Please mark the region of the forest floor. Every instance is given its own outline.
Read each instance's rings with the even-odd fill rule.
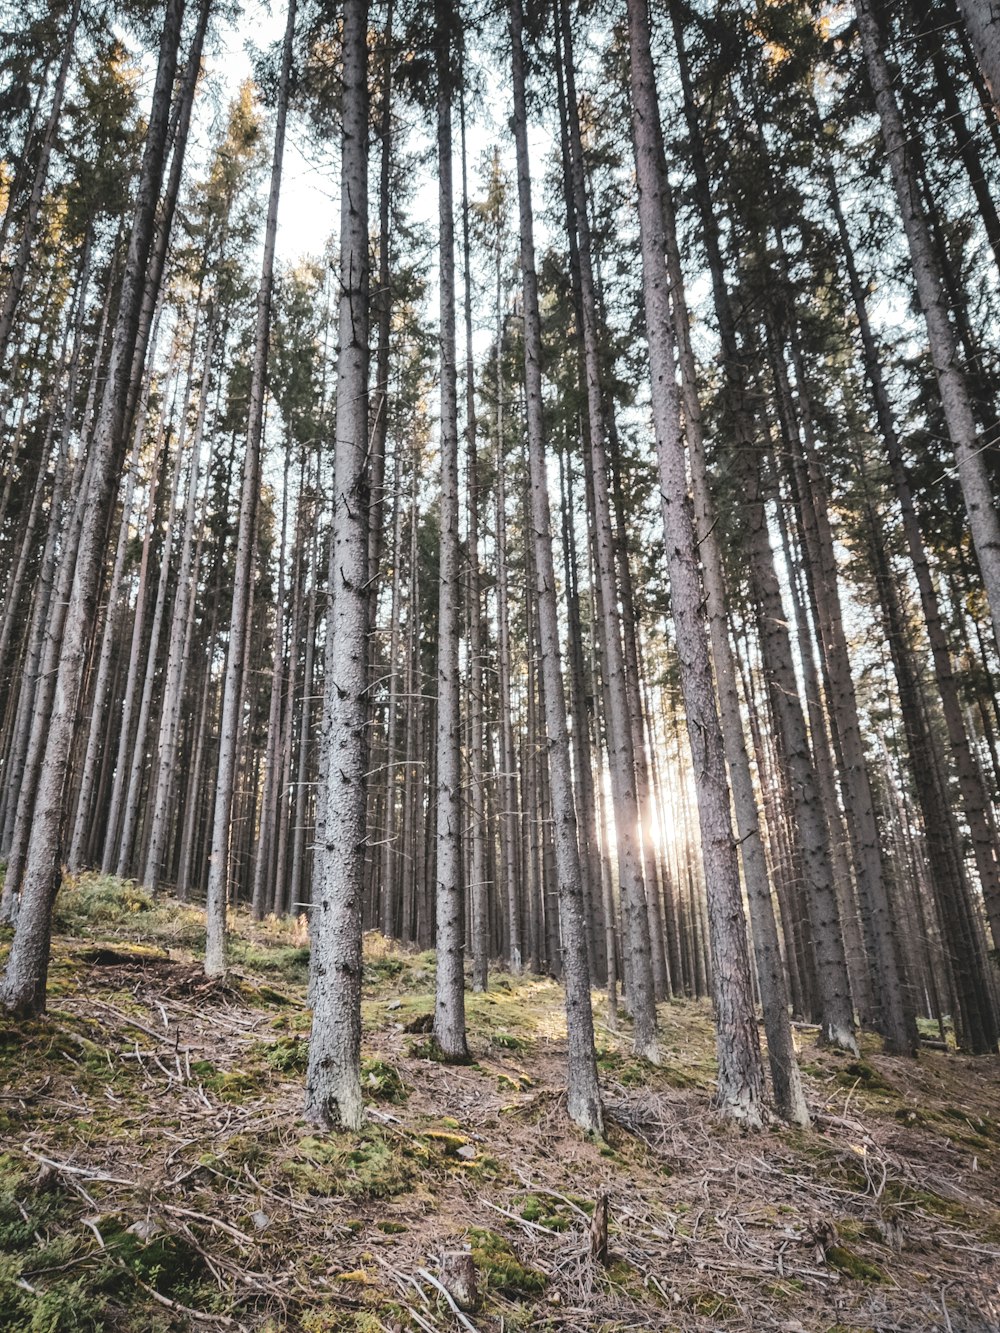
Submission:
[[[364,1047],[367,1122],[361,1133],[318,1133],[300,1116],[309,1018],[304,1000],[308,958],[302,927],[234,919],[233,972],[224,983],[208,983],[198,967],[202,913],[114,882],[86,879],[60,893],[47,1016],[30,1024],[0,1020],[0,1331],[236,1329],[318,1333],[328,1330],[730,1330],[1000,1330],[1000,1061],[926,1049],[915,1062],[885,1057],[868,1038],[861,1061],[816,1047],[814,1029],[796,1032],[816,1128],[743,1133],[712,1113],[714,1047],[709,1006],[680,1000],[660,1007],[665,1064],[655,1069],[633,1059],[627,1033],[598,1022],[599,1057],[608,1123],[607,1143],[585,1140],[565,1117],[562,991],[552,981],[494,975],[488,993],[467,996],[472,1064],[457,1069],[434,1061],[424,1027],[433,1007],[433,958],[366,940]],[[476,1266],[481,1303],[460,1316],[438,1287],[442,1254],[470,1249]],[[608,1197],[610,1254],[606,1265],[591,1258],[591,1215],[601,1194]]]

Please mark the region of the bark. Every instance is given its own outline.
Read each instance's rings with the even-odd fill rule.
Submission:
[[[688,493],[674,364],[675,338],[669,288],[665,266],[663,153],[646,0],[628,0],[629,74],[639,211],[646,332],[651,374],[652,408],[656,441],[672,613],[695,780],[710,928],[711,967],[719,1065],[717,1102],[725,1114],[752,1127],[762,1124],[763,1077],[754,1011],[738,865],[732,831],[723,739],[716,704],[707,630],[701,610],[702,592],[693,517]]]
[[[6,356],[17,307],[23,291],[34,246],[39,213],[48,173],[52,150],[55,144],[69,70],[74,53],[75,38],[81,10],[81,0],[73,0],[66,31],[63,53],[53,90],[52,100],[41,145],[30,196],[28,200],[18,245],[10,271],[0,315],[0,366],[6,362]]]
[[[869,547],[899,696],[902,721],[925,838],[932,887],[957,1006],[953,1015],[958,1043],[976,1054],[995,1050],[998,1029],[990,1000],[988,978],[983,972],[961,842],[953,810],[945,788],[919,684],[919,678],[907,633],[896,578],[887,556],[886,534],[873,505],[867,508]]]
[[[957,0],[958,7],[966,26],[982,75],[990,93],[995,114],[1000,118],[1000,6],[996,0]]]
[[[21,1015],[37,1013],[44,1009],[53,901],[58,887],[65,792],[89,642],[95,623],[105,541],[122,464],[126,400],[156,203],[162,176],[167,125],[184,1],[168,0],[131,234],[106,382],[89,458],[90,485],[65,622],[55,694],[27,852],[20,913],[0,995],[0,1004]]]
[[[141,387],[149,340],[157,306],[172,233],[172,227],[182,182],[192,113],[201,67],[203,50],[214,0],[199,0],[199,6],[183,75],[171,112],[167,135],[170,163],[155,218],[130,375],[125,417],[126,429],[131,428]]]
[[[462,209],[465,351],[465,419],[468,508],[467,553],[468,564],[469,688],[469,747],[471,881],[473,988],[477,991],[487,990],[490,947],[489,906],[489,885],[486,860],[486,845],[483,621],[480,572],[480,508],[482,500],[479,472],[474,372],[471,258],[469,226],[465,105],[463,92],[461,105]]]
[[[826,174],[831,203],[837,221],[843,257],[861,339],[866,374],[870,384],[877,423],[889,463],[891,480],[901,512],[907,548],[918,588],[921,607],[931,649],[935,677],[964,808],[995,947],[1000,950],[1000,877],[981,784],[977,781],[957,687],[952,657],[927,557],[927,553],[875,339],[869,319],[864,290],[857,267],[832,167],[828,165]]]
[[[317,816],[314,883],[312,991],[313,1021],[306,1085],[305,1116],[322,1125],[359,1129],[363,1112],[360,1081],[362,935],[361,904],[365,863],[368,711],[368,532],[368,163],[367,0],[347,0],[344,4],[339,328],[333,492],[319,810]]]
[[[254,347],[249,398],[247,436],[242,479],[233,594],[223,690],[222,712],[206,900],[207,925],[205,969],[207,976],[223,975],[226,969],[225,936],[229,859],[230,821],[241,732],[243,689],[242,664],[250,628],[249,615],[254,567],[254,549],[261,466],[261,446],[273,281],[274,254],[296,14],[296,0],[289,0],[282,56],[260,284],[258,289]]]
[[[501,257],[498,250],[496,280],[496,304],[495,361],[497,404],[495,457],[494,462],[496,477],[495,515],[497,574],[497,628],[498,686],[500,717],[500,751],[501,833],[504,864],[504,883],[508,940],[508,963],[511,973],[518,976],[522,969],[522,920],[517,863],[518,792],[511,699],[511,642],[509,592],[504,437],[504,381],[502,365],[503,330]]]
[[[806,1126],[810,1123],[789,1020],[789,993],[781,954],[755,792],[743,727],[736,668],[729,633],[725,576],[716,528],[717,520],[708,481],[695,360],[692,348],[672,199],[665,183],[661,196],[669,292],[677,338],[685,432],[689,456],[696,523],[721,720],[749,912],[774,1098],[779,1114],[792,1124]]]
[[[289,496],[290,450],[286,441],[275,607],[275,619],[273,643],[274,651],[270,677],[267,737],[263,760],[264,772],[255,850],[251,916],[260,921],[268,910],[273,910],[275,884],[273,873],[275,830],[277,815],[281,724],[285,669],[285,582]],[[248,649],[252,636],[247,634]]]
[[[124,491],[121,519],[112,572],[108,587],[105,621],[91,703],[88,733],[68,862],[70,870],[78,870],[98,844],[92,830],[97,769],[102,749],[107,741],[107,721],[105,714],[111,685],[114,648],[118,623],[118,607],[125,570],[125,563],[132,520],[135,484],[138,471],[140,450],[144,439],[158,330],[158,315],[150,339],[150,357],[133,436],[133,448]],[[151,491],[155,492],[155,475],[151,482]],[[144,556],[148,549],[148,541],[143,547]]]
[[[439,196],[440,388],[440,464],[436,769],[436,875],[435,906],[437,958],[434,1037],[445,1059],[459,1063],[469,1058],[465,1028],[464,973],[464,895],[461,870],[461,727],[459,681],[459,624],[461,593],[459,557],[459,493],[456,346],[454,207],[452,176],[452,96],[450,8],[444,3],[437,8],[437,156]]]
[[[512,57],[513,115],[517,163],[527,422],[535,584],[533,591],[539,622],[550,783],[552,799],[568,1033],[568,1114],[587,1132],[603,1134],[603,1117],[597,1076],[576,823],[558,624],[542,406],[541,365],[541,331],[535,262],[525,94],[524,54],[522,47],[523,16],[520,0],[510,0],[508,12]]]
[[[631,976],[630,1001],[636,1053],[658,1063],[652,946],[639,833],[641,822],[636,787],[635,759],[616,577],[616,542],[612,523],[605,405],[601,378],[597,308],[592,268],[585,179],[567,25],[563,22],[563,39],[566,50],[567,106],[572,212],[571,231],[575,223],[581,333],[587,416],[584,445],[588,451],[592,501],[593,547],[599,595],[600,638],[606,711],[606,735],[618,860],[619,882],[626,913]]]
[[[150,638],[144,663],[145,668],[135,736],[132,744],[127,786],[124,790],[121,829],[117,850],[116,875],[124,877],[133,867],[133,847],[143,811],[142,794],[144,770],[146,766],[147,734],[154,714],[154,695],[158,679],[157,660],[170,589],[170,576],[177,517],[180,502],[182,470],[193,381],[197,322],[196,318],[181,415],[171,486],[167,501],[167,510]]]
[[[978,441],[978,434],[966,377],[961,365],[942,282],[907,145],[907,138],[893,89],[882,37],[871,0],[857,0],[857,17],[866,63],[905,232],[919,300],[925,320],[931,356],[948,433],[954,451],[970,529],[990,607],[994,636],[1000,647],[1000,525],[991,492],[985,460]],[[1000,34],[995,14],[987,21],[987,8],[992,0],[963,0],[963,12],[972,12],[984,20],[983,31],[992,34],[990,48],[976,47],[982,61],[984,49],[994,49]],[[995,100],[998,95],[997,83],[990,84]]]
[[[679,20],[673,14],[697,202],[707,250],[721,339],[725,380],[726,424],[732,443],[732,459],[744,499],[746,553],[760,634],[762,656],[771,699],[780,729],[795,812],[794,831],[805,876],[824,1040],[857,1054],[852,1005],[826,825],[799,699],[788,630],[768,532],[752,410],[745,380],[745,361],[738,346],[734,313],[725,280],[718,220],[713,205],[700,128],[694,104]]]
[[[379,264],[376,295],[377,329],[374,399],[371,408],[372,416],[371,477],[372,501],[368,542],[372,605],[371,619],[374,627],[376,606],[374,592],[377,584],[383,539],[384,485],[385,457],[388,422],[390,343],[392,312],[392,294],[390,270],[391,216],[393,30],[394,0],[387,0],[383,45],[380,97],[381,107],[379,134],[381,146],[379,188]]]
[[[197,510],[202,444],[212,363],[215,321],[214,314],[210,318],[203,355],[204,361],[197,417],[192,439],[186,506],[176,581],[176,589],[167,644],[167,658],[163,687],[163,699],[157,747],[156,783],[151,798],[151,824],[142,882],[151,890],[156,891],[161,879],[169,834],[168,823],[172,811],[181,707],[187,671],[189,624],[195,595],[196,571],[195,559]]]

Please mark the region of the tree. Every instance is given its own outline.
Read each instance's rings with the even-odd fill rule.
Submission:
[[[533,556],[535,564],[534,601],[538,615],[549,774],[552,793],[556,862],[568,1033],[568,1113],[586,1131],[603,1134],[603,1117],[597,1078],[576,823],[555,591],[549,499],[547,485],[541,379],[541,334],[535,261],[525,93],[522,8],[519,0],[510,0],[508,15],[512,57],[513,117],[517,159],[521,273],[524,326],[524,352]]]
[[[323,724],[321,742],[321,784],[316,833],[312,982],[313,1020],[306,1085],[306,1115],[321,1125],[358,1129],[363,1115],[360,1080],[361,904],[364,875],[367,753],[368,503],[368,135],[367,0],[345,0],[343,47],[339,342]]]
[[[295,31],[296,0],[289,0],[278,87],[273,154],[255,332],[236,555],[236,565],[222,702],[222,717],[207,896],[206,975],[221,975],[225,970],[225,929],[229,860],[230,822],[243,696],[242,666],[246,650],[261,465],[261,443],[273,285],[274,254]]]

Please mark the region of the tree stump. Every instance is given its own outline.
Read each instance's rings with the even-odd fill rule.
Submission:
[[[440,1281],[460,1309],[465,1310],[475,1310],[479,1303],[479,1296],[475,1264],[470,1253],[461,1251],[443,1253],[440,1262]]]

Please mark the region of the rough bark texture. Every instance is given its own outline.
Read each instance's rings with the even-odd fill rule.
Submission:
[[[672,201],[665,187],[662,193],[667,267],[676,333],[694,505],[722,727],[747,897],[774,1099],[779,1114],[792,1124],[807,1126],[810,1122],[789,1019],[789,993],[781,952],[755,792],[743,728],[735,662],[729,635],[723,565],[716,532],[716,519],[706,471],[701,415]]]
[[[567,103],[572,210],[578,244],[574,247],[578,277],[584,376],[586,385],[587,426],[584,448],[589,448],[594,557],[599,593],[598,602],[606,711],[606,736],[621,892],[626,911],[627,946],[630,957],[631,981],[629,996],[636,1052],[657,1063],[656,1015],[651,938],[639,837],[641,824],[636,785],[636,772],[616,574],[616,541],[612,525],[606,415],[601,377],[596,303],[578,112],[570,79]],[[572,54],[566,43],[566,71],[570,75]]]
[[[1000,116],[1000,4],[995,0],[957,0],[958,8],[964,20],[984,79],[989,90],[995,112]]]
[[[468,1058],[465,1029],[464,980],[464,897],[461,860],[461,726],[459,680],[459,620],[461,597],[459,546],[459,502],[455,292],[455,261],[450,52],[447,5],[439,7],[437,78],[437,128],[439,204],[440,382],[440,505],[436,765],[436,950],[437,956],[434,1037],[444,1057],[458,1062]]]
[[[361,906],[365,865],[367,761],[368,497],[368,165],[367,0],[345,0],[343,36],[343,113],[341,190],[339,346],[328,617],[319,804],[316,833],[311,994],[313,1006],[305,1111],[308,1119],[325,1126],[360,1127],[363,1111],[360,1081]]]
[[[21,907],[0,996],[1,1004],[19,1014],[38,1013],[44,1008],[53,900],[58,887],[66,787],[89,643],[94,628],[106,535],[122,464],[125,405],[156,203],[162,176],[166,132],[184,1],[169,0],[166,10],[141,174],[106,383],[88,462],[90,472],[86,515],[83,523],[66,614],[54,700],[34,809],[23,878]]]
[[[629,71],[643,269],[643,289],[651,375],[652,409],[656,440],[672,612],[695,779],[707,897],[718,1059],[718,1104],[724,1113],[753,1127],[762,1124],[763,1078],[753,1001],[737,857],[732,831],[723,741],[716,705],[707,631],[701,608],[702,592],[694,524],[688,493],[675,373],[673,322],[665,258],[663,153],[646,0],[628,0]]]
[[[272,292],[274,252],[297,0],[289,0],[283,51],[260,284],[258,289],[254,352],[252,363],[246,449],[241,494],[234,586],[223,692],[218,771],[214,803],[206,905],[207,919],[205,970],[208,976],[222,975],[226,969],[225,944],[226,906],[229,866],[230,825],[243,700],[242,666],[248,632],[257,508],[260,485],[260,456]]]
[[[907,136],[894,93],[882,37],[871,0],[857,0],[858,25],[908,247],[945,420],[955,456],[970,529],[990,607],[994,636],[1000,648],[1000,524],[994,504],[985,459],[979,446],[978,433],[969,392],[947,306],[942,282],[907,145]],[[1000,31],[995,15],[982,29],[992,33],[992,51]],[[980,14],[989,7],[990,0],[973,0],[965,7]]]
[[[520,225],[520,251],[524,325],[526,399],[535,585],[533,590],[538,619],[544,692],[545,724],[550,780],[568,1034],[568,1074],[567,1107],[570,1117],[588,1132],[603,1133],[603,1118],[597,1074],[575,810],[558,623],[542,410],[541,361],[541,332],[535,259],[525,97],[524,56],[522,46],[523,15],[520,0],[511,0],[508,11],[512,54],[513,107]]]
[[[675,29],[699,212],[703,226],[722,345],[726,399],[726,426],[731,438],[731,456],[745,499],[746,549],[770,699],[778,724],[795,815],[793,833],[805,876],[823,1039],[856,1053],[851,995],[831,861],[828,834],[799,698],[787,624],[769,538],[754,425],[731,300],[725,281],[721,244],[679,24],[675,15]]]

